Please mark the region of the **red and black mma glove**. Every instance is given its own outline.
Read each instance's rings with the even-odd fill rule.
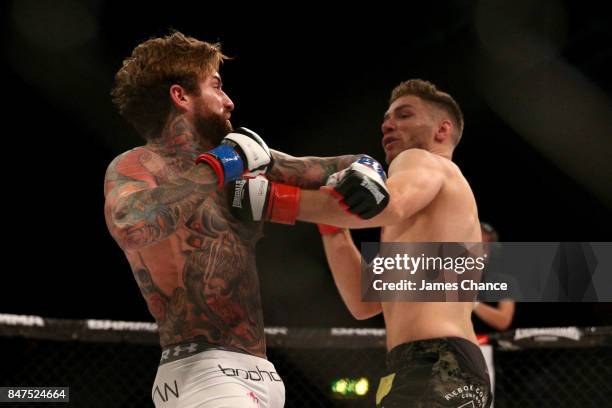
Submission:
[[[358,160],[342,171],[332,174],[328,179],[326,185],[323,189],[339,199],[341,204],[347,212],[354,214],[363,219],[369,219],[377,215],[385,209],[389,202],[389,193],[385,184],[386,180],[386,175],[380,163],[368,156],[364,155]]]
[[[242,221],[267,221],[291,225],[295,224],[298,213],[301,188],[293,186],[272,182],[268,180],[263,176],[258,176],[254,178],[236,180],[230,184],[229,201],[230,210],[233,216]]]
[[[246,128],[241,127],[234,130],[230,133],[221,141],[220,145],[209,151],[200,155],[196,159],[196,164],[203,163],[209,164],[212,168],[217,176],[219,187],[231,182],[239,179],[243,176],[254,177],[258,175],[263,174],[272,166],[272,159],[270,151],[268,147],[261,137],[254,132]]]

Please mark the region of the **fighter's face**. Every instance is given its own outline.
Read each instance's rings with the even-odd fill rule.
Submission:
[[[199,83],[200,89],[200,95],[194,98],[194,110],[193,114],[194,120],[194,125],[199,135],[205,138],[214,145],[219,144],[223,137],[232,130],[230,119],[234,106],[232,101],[222,89],[222,82],[219,73],[215,72]]]
[[[381,128],[383,134],[382,145],[386,155],[386,161],[388,165],[397,155],[405,150],[413,148],[419,148],[428,150],[433,140],[435,129],[435,122],[432,116],[431,109],[418,97],[410,95],[406,95],[399,98],[392,103],[385,114]]]

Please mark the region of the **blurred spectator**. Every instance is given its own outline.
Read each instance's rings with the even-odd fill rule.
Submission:
[[[506,330],[511,326],[515,311],[515,302],[511,300],[503,300],[496,303],[479,303],[475,306],[473,316],[476,315],[477,319],[474,322],[476,332],[485,332],[490,331],[489,327],[500,331]],[[486,243],[499,242],[499,234],[489,223],[481,222],[482,241]],[[479,323],[483,322],[485,325]]]

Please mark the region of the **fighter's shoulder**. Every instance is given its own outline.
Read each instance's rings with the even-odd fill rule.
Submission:
[[[400,171],[412,168],[419,167],[441,168],[442,164],[440,161],[438,156],[425,150],[417,148],[411,148],[413,149],[408,149],[400,153],[393,161],[390,166],[389,171]]]
[[[109,165],[107,169],[107,177],[118,171],[127,175],[132,172],[140,173],[144,171],[153,171],[154,168],[164,166],[164,161],[158,154],[143,146],[139,146],[118,155]]]
[[[104,186],[105,196],[113,191],[118,191],[127,187],[137,185],[146,188],[158,185],[157,175],[161,173],[158,169],[163,169],[165,165],[162,158],[158,155],[145,147],[137,147],[121,154],[114,159],[109,165],[105,175]]]

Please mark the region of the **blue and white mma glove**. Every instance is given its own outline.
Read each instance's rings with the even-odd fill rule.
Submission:
[[[386,175],[380,163],[369,156],[364,155],[345,169],[329,176],[325,189],[338,199],[345,210],[363,219],[369,219],[377,215],[385,209],[389,202],[389,192],[385,185],[386,179]]]
[[[221,141],[220,145],[209,151],[200,155],[196,159],[196,164],[204,162],[210,165],[217,176],[219,187],[231,182],[239,179],[243,176],[252,177],[265,173],[268,169],[272,167],[272,159],[270,151],[268,147],[261,137],[254,132],[246,128],[241,127],[236,129],[230,133]]]

